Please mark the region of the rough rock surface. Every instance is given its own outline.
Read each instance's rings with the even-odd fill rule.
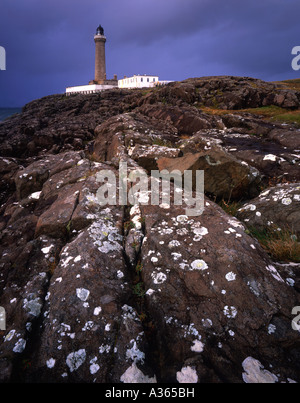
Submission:
[[[252,199],[251,202],[245,204],[238,211],[237,216],[240,220],[244,221],[257,228],[262,229],[269,226],[280,228],[284,230],[288,230],[292,233],[300,237],[300,183],[294,183],[290,184],[278,185],[277,186],[269,188],[260,194],[258,198]]]
[[[290,226],[299,238],[300,129],[295,125],[271,121],[241,109],[274,105],[292,111],[299,109],[300,94],[283,86],[243,77],[211,77],[189,80],[150,90],[110,90],[99,94],[46,97],[26,105],[22,113],[0,124],[0,305],[6,312],[6,330],[0,330],[0,382],[95,382],[250,383],[300,382],[300,332],[293,325],[293,308],[300,305],[299,264],[275,261],[247,231],[248,223],[260,228],[271,222],[280,227]],[[203,213],[194,215],[188,214],[188,205],[175,205],[176,189],[170,184],[171,199],[166,203],[164,189],[157,203],[149,204],[156,192],[151,192],[151,169],[203,169],[206,182]],[[137,169],[147,175],[147,189],[138,188],[138,203],[121,203],[125,182],[131,192],[137,185],[130,175]],[[226,213],[215,201],[223,199],[227,202],[234,198],[242,203],[236,218]],[[115,188],[116,193],[108,205],[100,205],[100,194],[110,195]],[[105,176],[108,171],[115,176],[115,186],[107,186]],[[120,162],[127,164],[127,182],[119,170]]]

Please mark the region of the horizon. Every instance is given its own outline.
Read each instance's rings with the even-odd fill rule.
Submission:
[[[183,81],[189,78],[216,76],[228,76],[250,77],[268,81],[280,81],[300,78],[300,73],[292,68],[292,49],[300,43],[297,20],[300,10],[300,4],[295,0],[287,0],[284,4],[278,0],[267,0],[261,2],[230,0],[225,4],[212,0],[167,0],[162,4],[156,0],[144,0],[142,5],[139,0],[103,0],[100,5],[96,0],[88,0],[84,2],[67,0],[62,3],[55,0],[41,3],[36,0],[10,2],[3,0],[0,18],[0,45],[6,49],[6,70],[0,70],[0,108],[20,108],[29,102],[50,95],[65,93],[66,87],[88,84],[94,76],[94,44],[93,37],[99,24],[103,26],[107,38],[106,49],[106,63],[108,80],[116,74],[118,79],[151,72],[163,80]]]

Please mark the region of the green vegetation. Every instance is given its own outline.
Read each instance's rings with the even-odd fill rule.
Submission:
[[[168,141],[158,138],[154,138],[152,141],[152,145],[157,145],[166,147],[171,148],[177,148],[176,144],[171,143],[173,142]]]
[[[258,240],[262,247],[270,254],[272,258],[278,261],[300,263],[300,242],[298,242],[297,237],[293,232],[288,229],[278,229],[278,227],[273,226],[261,229],[249,225],[245,232]],[[217,203],[226,213],[232,216],[236,216],[238,210],[242,207],[242,202],[230,201],[226,202],[224,199]]]
[[[289,79],[291,80],[286,80],[278,82],[273,82],[276,84],[280,84],[285,86],[289,89],[293,90],[300,91],[300,79]]]
[[[260,229],[253,227],[249,227],[247,232],[252,236],[257,239],[262,246],[275,260],[287,262],[293,262],[300,263],[300,244],[297,240],[297,238],[292,232],[287,229],[280,229],[272,227],[268,228]]]
[[[139,282],[133,286],[132,290],[133,294],[140,298],[143,298],[145,294],[145,291],[143,282]]]
[[[228,201],[226,202],[223,198],[218,204],[226,213],[232,216],[236,216],[238,210],[242,207],[242,203],[241,202],[233,201]]]
[[[245,109],[241,111],[244,112],[259,115],[269,120],[273,121],[277,121],[281,123],[288,123],[290,124],[295,123],[295,124],[300,126],[300,110],[290,110],[286,109],[273,105],[269,106],[264,106],[264,107]]]

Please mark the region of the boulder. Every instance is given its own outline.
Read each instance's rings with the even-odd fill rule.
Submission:
[[[191,170],[194,176],[197,170],[204,170],[204,192],[218,199],[240,199],[258,194],[259,190],[260,177],[258,172],[254,169],[245,164],[218,147],[213,147],[211,149],[194,154],[189,153],[179,158],[158,158],[157,165],[160,171],[164,169],[169,171],[178,170],[183,174],[185,170]]]
[[[130,155],[132,159],[136,161],[139,165],[145,169],[150,173],[152,169],[153,170],[158,170],[157,161],[161,158],[177,158],[182,155],[182,151],[177,148],[171,148],[163,146],[155,145],[149,146],[141,145],[137,145],[130,151]]]
[[[141,206],[142,214],[145,219],[145,236],[142,248],[142,275],[144,283],[147,312],[151,317],[156,326],[156,337],[152,344],[158,350],[159,380],[165,382],[201,382],[216,383],[221,382],[238,383],[243,381],[242,364],[247,357],[253,357],[258,360],[275,375],[278,382],[286,382],[287,378],[298,381],[299,367],[294,353],[298,340],[298,334],[291,329],[290,311],[299,301],[298,294],[256,241],[245,233],[245,228],[239,221],[227,215],[213,203],[207,201],[202,215],[190,219],[182,207],[162,208],[158,206]],[[284,364],[287,358],[290,363],[289,367]]]
[[[261,193],[258,197],[243,205],[237,212],[237,217],[249,226],[262,230],[266,228],[274,228],[283,230],[287,230],[300,237],[300,183],[294,183],[292,184],[280,184],[274,187],[268,188]]]
[[[44,183],[52,176],[62,171],[70,168],[77,164],[82,158],[83,154],[79,152],[69,152],[61,154],[45,156],[45,158],[41,159],[18,171],[15,176],[15,182],[18,200],[22,199],[33,193],[40,191],[42,188]]]

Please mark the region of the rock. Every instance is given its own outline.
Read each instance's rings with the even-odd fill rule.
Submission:
[[[0,330],[0,381],[6,383],[166,383],[186,383],[299,382],[299,334],[294,328],[299,303],[300,263],[278,261],[270,256],[245,227],[251,224],[263,228],[270,222],[283,228],[288,224],[299,237],[298,219],[299,201],[299,131],[296,124],[279,123],[243,109],[272,105],[290,110],[299,108],[299,92],[290,90],[285,86],[249,78],[224,76],[192,79],[149,90],[110,90],[97,94],[67,96],[55,95],[34,101],[24,107],[22,113],[0,123],[0,307],[5,310],[6,330]],[[193,194],[197,203],[197,209],[175,202],[181,194],[170,184],[170,201],[168,189],[150,188],[159,183],[148,173],[155,168],[203,170],[207,196]],[[243,202],[237,218],[227,215],[213,200]],[[122,203],[119,180],[125,180],[130,191],[139,189],[136,202]],[[100,203],[108,173],[117,185],[105,188],[112,198],[109,205]],[[146,175],[147,190],[132,180],[135,170]],[[127,177],[119,169],[121,162],[127,165]]]
[[[149,173],[153,170],[158,170],[157,161],[161,158],[179,158],[182,154],[181,150],[179,149],[156,145],[148,146],[141,145],[137,145],[132,149],[130,153],[131,158],[137,162],[141,166],[146,169]]]
[[[279,381],[287,378],[298,379],[294,352],[298,335],[290,329],[289,310],[299,299],[298,295],[281,276],[258,243],[246,234],[243,226],[239,221],[228,216],[211,202],[206,202],[204,213],[198,217],[189,218],[182,208],[172,206],[171,210],[152,206],[142,206],[142,213],[145,218],[145,236],[142,249],[142,273],[145,286],[145,294],[148,310],[157,325],[157,333],[156,342],[160,349],[160,380],[175,382],[180,379],[174,368],[179,368],[183,374],[192,373],[198,382],[240,382],[242,375],[241,366],[248,355],[258,358],[267,366],[272,365],[272,373],[281,375]],[[294,363],[287,367],[284,363],[287,357]],[[281,340],[281,347],[275,346],[275,340]],[[282,314],[286,310],[286,318]],[[290,371],[294,365],[295,371]]]
[[[178,158],[161,158],[156,161],[160,171],[164,169],[169,171],[178,170],[183,174],[186,170],[192,171],[194,176],[197,170],[204,170],[204,187],[205,193],[209,194],[214,197],[228,200],[231,199],[240,199],[246,197],[253,197],[253,195],[258,194],[260,180],[258,172],[242,162],[237,160],[229,154],[224,151],[220,148],[212,148],[209,150],[194,154],[186,154],[182,157]]]
[[[287,230],[300,237],[300,183],[295,183],[293,184],[277,185],[277,186],[269,188],[262,192],[258,197],[243,205],[239,210],[237,214],[238,218],[243,221],[249,226],[262,230],[269,227],[283,230]]]
[[[71,220],[74,211],[78,203],[78,199],[80,191],[80,185],[75,185],[70,187],[68,185],[60,194],[56,201],[52,204],[50,208],[45,211],[39,218],[36,228],[35,235],[37,237],[43,234],[48,235],[55,238],[62,238],[67,237],[68,231],[69,231],[68,226]]]
[[[7,200],[8,196],[14,189],[14,176],[16,172],[18,169],[18,163],[14,159],[0,158],[0,203],[1,205]]]
[[[202,105],[227,110],[254,108],[263,106],[274,105],[286,108],[299,108],[299,93],[274,83],[267,83],[261,80],[247,77],[218,76],[216,77],[205,77],[188,79],[181,82],[175,82],[168,86],[150,94],[140,101],[143,104],[155,104],[163,99],[165,103],[176,103],[181,106],[186,103]]]
[[[274,129],[269,132],[268,137],[268,138],[275,141],[285,147],[287,147],[291,150],[300,150],[300,130],[290,130]]]
[[[101,125],[97,126],[95,130],[96,137],[93,154],[94,158],[101,161],[117,161],[117,162],[127,154],[130,155],[133,149],[136,145],[154,145],[155,140],[163,144],[168,142],[175,143],[177,139],[177,129],[171,128],[169,124],[158,120],[154,121],[138,113],[126,113],[110,119]]]
[[[34,162],[24,169],[18,171],[15,177],[15,183],[17,192],[17,196],[19,200],[24,198],[33,193],[41,190],[44,183],[52,176],[77,164],[82,158],[83,154],[79,153],[72,152],[68,152],[63,154],[52,156],[51,154],[42,160]]]

